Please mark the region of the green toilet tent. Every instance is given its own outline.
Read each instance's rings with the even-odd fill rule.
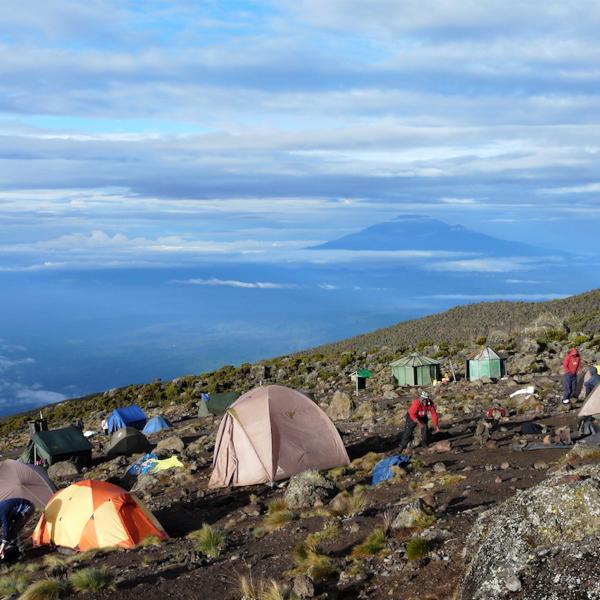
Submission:
[[[87,467],[91,465],[92,446],[79,429],[73,426],[49,431],[40,431],[34,434],[26,449],[21,456],[21,461],[33,464],[39,459],[45,460],[49,465],[63,461],[70,460],[80,467]]]
[[[431,385],[435,379],[440,379],[440,364],[439,362],[415,352],[401,358],[391,363],[392,373],[399,386],[409,385],[413,386],[424,385]]]
[[[231,391],[230,392],[214,393],[209,394],[209,399],[206,401],[201,399],[198,403],[198,416],[201,417],[211,415],[224,415],[230,405],[234,403],[240,396],[239,392]]]
[[[506,373],[506,359],[501,357],[491,348],[487,347],[474,357],[467,361],[466,370],[467,379],[474,381],[483,378],[502,378]]]

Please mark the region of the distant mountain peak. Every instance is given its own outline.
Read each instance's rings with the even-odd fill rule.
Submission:
[[[310,248],[312,249],[329,250],[379,251],[430,251],[451,252],[492,256],[540,256],[549,253],[543,249],[524,243],[505,240],[469,229],[461,225],[452,225],[428,215],[409,214],[398,216],[389,221],[370,226],[362,230]]]

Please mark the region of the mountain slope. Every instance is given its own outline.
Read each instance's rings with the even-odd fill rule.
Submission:
[[[482,254],[489,256],[541,256],[552,252],[522,243],[504,240],[468,229],[459,225],[451,225],[431,217],[418,215],[405,215],[396,218],[389,222],[377,224],[335,240],[311,248],[313,249],[332,250],[407,251],[412,250],[424,251],[428,250],[450,252]]]
[[[549,314],[566,321],[570,329],[592,335],[600,331],[600,288],[583,294],[562,299],[543,302],[511,302],[507,301],[487,302],[459,306],[449,310],[422,318],[404,322],[366,334],[319,347],[319,351],[371,350],[382,345],[395,346],[411,346],[427,340],[436,343],[444,341],[451,342],[462,342],[484,336],[495,330],[501,330],[512,335],[542,315]]]

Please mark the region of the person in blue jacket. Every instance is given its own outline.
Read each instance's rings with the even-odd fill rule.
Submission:
[[[34,514],[34,506],[29,500],[22,498],[12,498],[0,501],[0,524],[2,531],[2,537],[0,545],[0,559],[4,560],[6,547],[14,544],[17,540],[18,534]]]

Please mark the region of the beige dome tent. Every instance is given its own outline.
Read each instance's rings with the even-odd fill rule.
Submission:
[[[208,487],[240,486],[256,484],[284,479],[308,469],[325,469],[349,464],[349,458],[339,434],[330,419],[314,402],[298,391],[277,384],[253,389],[239,398],[226,412],[218,430],[213,459],[213,471]]]
[[[579,413],[578,417],[592,416],[600,414],[600,384],[593,391],[590,395],[585,403]]]

